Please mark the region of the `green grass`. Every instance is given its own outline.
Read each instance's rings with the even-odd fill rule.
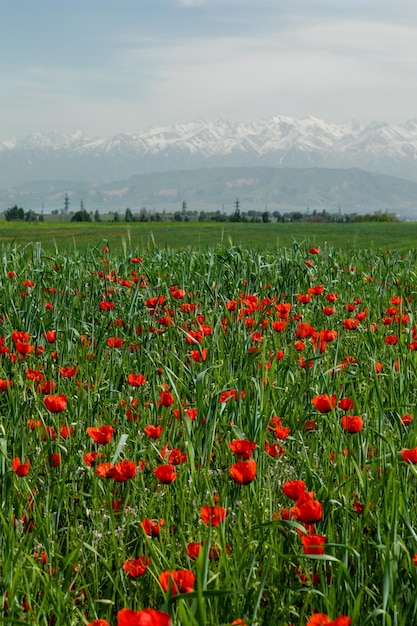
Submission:
[[[0,608],[0,623],[74,626],[101,618],[116,626],[121,608],[168,610],[174,626],[220,626],[244,617],[248,625],[306,625],[314,613],[351,617],[352,626],[407,626],[417,622],[417,567],[416,464],[404,462],[401,451],[417,447],[417,352],[414,344],[417,287],[416,252],[382,251],[356,247],[337,248],[311,236],[309,240],[323,249],[319,255],[308,254],[307,246],[259,248],[234,246],[182,250],[142,245],[131,238],[104,251],[99,245],[59,252],[37,245],[4,245],[0,263]],[[312,528],[305,525],[281,487],[287,480],[302,480],[322,509]],[[255,442],[256,478],[246,485],[236,483],[228,472],[237,459],[228,445],[237,438]],[[86,452],[101,452],[103,462],[134,461],[138,474],[124,482],[101,477],[85,461]],[[159,574],[168,569],[191,570],[196,578],[191,592],[173,596],[161,589]],[[172,484],[160,484],[153,471],[176,448],[185,455]],[[56,385],[50,393],[67,396],[67,409],[50,413],[34,375]],[[342,427],[339,399],[352,399],[351,414],[363,418],[363,430],[351,434]],[[226,519],[216,527],[206,526],[200,518],[200,507],[216,504],[226,509]],[[323,554],[304,554],[300,537],[312,531],[326,538]],[[130,578],[123,567],[128,558],[150,556],[150,567],[142,577]],[[86,432],[87,427],[109,425],[115,430],[109,442],[99,446]],[[335,395],[335,407],[320,414],[311,400],[319,394]],[[148,537],[140,524],[145,519],[164,520],[159,537]],[[31,462],[27,476],[17,476],[11,463],[17,457]],[[191,559],[186,547],[191,543],[203,543],[198,560]],[[304,304],[296,297],[318,286],[324,289]],[[144,432],[147,425],[162,426],[161,438],[152,439]],[[142,374],[146,379],[140,387],[129,385],[128,374]],[[167,407],[159,401],[163,389],[169,389],[174,403]],[[264,444],[282,446],[282,454],[272,457]],[[344,323],[347,318],[357,319],[357,328],[349,331]],[[18,344],[14,331],[27,332],[28,338]],[[51,454],[60,454],[61,465],[51,466]],[[289,431],[283,433],[274,426],[278,417]],[[56,330],[56,340],[49,344],[45,332]],[[113,336],[124,341],[119,348],[110,347]],[[222,403],[222,392],[234,390],[233,397]],[[324,346],[324,330],[336,331]],[[323,313],[325,306],[335,307],[332,316]],[[107,311],[99,304],[110,302],[115,306]],[[76,368],[71,376],[64,376],[67,367]],[[193,420],[186,410],[198,410]],[[286,315],[281,304],[292,305]],[[325,296],[338,295],[333,304]],[[166,298],[157,305],[150,298]],[[218,558],[209,558],[212,546]]]
[[[63,251],[74,249],[84,250],[91,245],[97,245],[103,240],[108,241],[112,246],[121,247],[123,241],[127,241],[129,245],[142,249],[148,249],[165,247],[178,249],[189,247],[194,249],[233,244],[260,249],[267,247],[291,247],[295,239],[298,243],[305,241],[312,245],[322,246],[326,243],[345,250],[356,249],[378,249],[393,248],[404,252],[414,247],[417,236],[417,222],[388,224],[380,223],[346,224],[286,223],[255,224],[211,223],[132,223],[50,223],[24,224],[2,222],[0,233],[0,243],[25,245],[33,241],[39,241],[46,249]]]

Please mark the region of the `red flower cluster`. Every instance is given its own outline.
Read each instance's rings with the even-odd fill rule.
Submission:
[[[131,609],[125,608],[118,612],[118,619],[117,626],[170,626],[171,622],[169,614],[163,611],[159,611],[154,609],[144,609],[140,611],[135,611]]]
[[[164,592],[170,592],[171,595],[175,595],[183,593],[188,593],[193,591],[195,580],[195,575],[191,570],[185,569],[179,570],[166,570],[159,575],[159,582]]]

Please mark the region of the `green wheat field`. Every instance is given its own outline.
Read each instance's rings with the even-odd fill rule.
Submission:
[[[189,626],[249,625],[320,626],[408,626],[417,622],[417,416],[417,257],[413,242],[417,223],[382,225],[100,225],[2,225],[0,284],[0,623],[52,626]]]

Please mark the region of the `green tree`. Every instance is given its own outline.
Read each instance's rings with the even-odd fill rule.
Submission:
[[[75,212],[70,221],[73,222],[91,222],[91,215],[84,209],[76,212]]]
[[[29,222],[31,222],[38,221],[38,217],[36,213],[32,210],[30,210],[26,212],[24,216],[24,221]]]
[[[25,217],[25,213],[23,209],[24,208],[19,208],[17,207],[19,206],[15,205],[13,207],[9,208],[4,212],[6,222],[7,221],[23,221]]]
[[[133,215],[131,210],[129,209],[131,208],[126,208],[125,215],[125,222],[132,222],[133,220]]]
[[[147,222],[149,218],[147,211],[145,207],[142,207],[140,210],[138,220],[140,222]]]

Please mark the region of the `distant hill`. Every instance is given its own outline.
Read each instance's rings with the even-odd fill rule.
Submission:
[[[46,212],[63,209],[65,193],[70,197],[70,210],[78,210],[81,200],[88,211],[124,211],[128,206],[134,213],[144,206],[149,211],[154,210],[171,212],[181,210],[183,200],[190,210],[220,211],[233,212],[235,199],[239,198],[241,210],[246,211],[253,209],[275,211],[304,210],[308,207],[312,210],[323,210],[361,213],[387,209],[397,213],[401,218],[417,219],[417,182],[369,172],[357,168],[339,169],[311,167],[306,168],[241,167],[215,167],[189,171],[183,170],[136,175],[124,180],[106,183],[60,180],[34,181],[0,189],[0,212],[15,204],[39,212],[43,207]]]

